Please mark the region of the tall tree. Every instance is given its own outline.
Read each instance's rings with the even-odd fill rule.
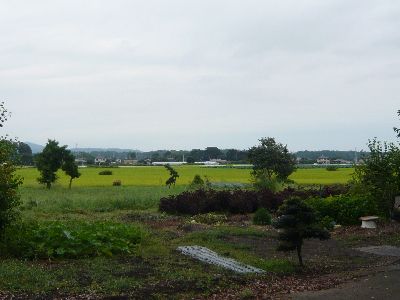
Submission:
[[[81,174],[80,174],[78,170],[78,166],[75,162],[75,158],[71,151],[67,150],[64,151],[62,169],[70,178],[69,185],[69,189],[71,189],[72,184],[72,180],[76,178],[79,178]]]
[[[15,143],[13,143],[8,139],[6,134],[0,136],[0,237],[6,226],[10,224],[17,217],[17,212],[15,209],[20,203],[20,199],[18,193],[18,188],[22,183],[22,178],[21,178],[15,174],[16,169],[14,163],[14,159],[16,151],[15,147]],[[0,128],[4,128],[4,124],[10,115],[2,101],[0,104]]]
[[[295,159],[293,155],[289,153],[287,146],[276,142],[274,138],[263,138],[259,140],[260,144],[249,149],[248,154],[249,161],[253,164],[252,176],[257,181],[266,181],[270,182],[274,180],[277,180],[281,182],[287,180],[288,176],[295,170]]]
[[[36,156],[36,165],[40,173],[40,177],[38,179],[39,183],[45,184],[48,189],[50,189],[52,184],[59,178],[56,173],[62,166],[65,151],[67,146],[59,146],[58,142],[54,140],[49,140],[42,152]]]
[[[22,142],[18,142],[17,145],[17,149],[19,160],[19,161],[21,164],[22,165],[29,166],[33,164],[33,156],[31,148],[28,144]]]
[[[207,147],[204,152],[204,159],[208,160],[222,158],[223,154],[221,151],[218,147]]]

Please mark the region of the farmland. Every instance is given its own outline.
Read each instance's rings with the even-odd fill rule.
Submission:
[[[168,177],[168,173],[164,167],[144,167],[139,166],[130,168],[110,168],[113,174],[109,176],[105,176],[97,175],[103,168],[80,168],[82,174],[80,178],[74,180],[73,186],[80,187],[104,187],[111,186],[114,180],[121,180],[124,186],[163,186]],[[216,168],[196,166],[180,166],[176,168],[180,176],[177,181],[177,185],[182,186],[189,184],[195,175],[207,176],[211,182],[222,183],[241,183],[246,184],[250,183],[250,169],[228,168]],[[351,168],[343,168],[336,171],[328,171],[322,168],[317,168],[313,169],[299,169],[290,176],[291,180],[298,184],[325,184],[346,183],[350,178],[354,170]],[[24,187],[40,187],[36,179],[40,175],[36,168],[22,168],[18,172],[24,179]],[[56,185],[64,187],[68,186],[68,179],[61,170],[58,175],[60,177]]]
[[[85,298],[100,298],[106,296],[118,296],[124,299],[133,298],[148,299],[208,297],[214,294],[217,299],[227,290],[235,292],[238,299],[256,295],[258,290],[252,290],[251,284],[256,280],[273,283],[278,293],[285,292],[286,284],[295,278],[300,282],[294,289],[308,285],[307,280],[317,270],[323,287],[328,287],[332,281],[323,279],[324,274],[347,272],[356,266],[362,266],[375,263],[370,257],[348,256],[345,251],[345,244],[332,241],[326,244],[313,241],[305,246],[306,259],[311,268],[299,271],[294,255],[276,252],[276,231],[270,226],[265,227],[252,225],[251,215],[202,215],[203,222],[198,222],[191,216],[170,215],[158,212],[158,205],[160,197],[185,191],[195,174],[207,176],[211,182],[221,186],[232,183],[246,185],[250,183],[250,169],[222,168],[208,168],[196,166],[181,166],[176,168],[180,176],[175,187],[167,188],[164,183],[169,173],[162,167],[110,168],[112,175],[98,175],[102,168],[80,168],[82,176],[74,181],[71,190],[67,189],[69,179],[60,172],[58,181],[49,191],[37,183],[38,171],[33,168],[18,169],[18,174],[24,177],[24,183],[20,190],[22,201],[21,212],[22,226],[9,229],[18,231],[17,240],[5,247],[4,257],[0,261],[0,297],[9,297],[10,293],[21,298],[60,298],[73,296]],[[266,275],[238,275],[220,268],[196,262],[176,252],[176,248],[183,245],[201,245],[229,257],[265,270]],[[324,169],[299,169],[290,177],[295,183],[311,185],[345,183],[350,179],[353,169],[340,169],[336,171],[328,171]],[[13,249],[19,252],[25,238],[39,234],[45,241],[36,252],[21,252],[16,258]],[[104,234],[111,240],[115,239],[114,245],[101,244]],[[129,234],[134,235],[135,245],[131,245],[123,236]],[[79,247],[78,239],[88,242],[91,248]],[[113,180],[122,180],[122,186],[112,187]],[[397,245],[397,237],[388,242]],[[332,248],[336,254],[332,257]]]

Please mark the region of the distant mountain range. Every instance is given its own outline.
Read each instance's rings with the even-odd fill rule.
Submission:
[[[128,152],[142,152],[139,150],[131,149],[111,148],[68,148],[73,152],[88,152],[86,153],[95,152],[115,152],[119,153]],[[40,153],[44,148],[44,146],[30,142],[24,142],[27,144],[31,147],[32,151],[33,154]]]
[[[40,153],[44,148],[44,146],[30,142],[23,142],[29,145],[31,149],[33,154]]]

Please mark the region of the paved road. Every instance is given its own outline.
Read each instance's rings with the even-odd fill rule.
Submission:
[[[339,287],[333,289],[315,292],[308,292],[299,294],[292,297],[292,299],[298,300],[309,299],[318,299],[329,300],[333,299],[337,300],[344,299],[342,300],[355,299],[361,300],[368,299],[400,299],[400,265],[396,265],[387,268],[386,270],[373,275],[360,278],[352,282],[347,283]]]

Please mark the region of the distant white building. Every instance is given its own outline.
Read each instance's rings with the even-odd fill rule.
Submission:
[[[157,166],[161,166],[169,164],[170,165],[182,165],[187,163],[185,162],[152,162],[152,165]]]
[[[102,157],[96,157],[94,161],[95,163],[96,164],[100,164],[98,165],[105,163],[106,163],[107,159]]]
[[[331,163],[329,158],[325,157],[326,156],[322,156],[317,159],[317,164],[329,164]]]

